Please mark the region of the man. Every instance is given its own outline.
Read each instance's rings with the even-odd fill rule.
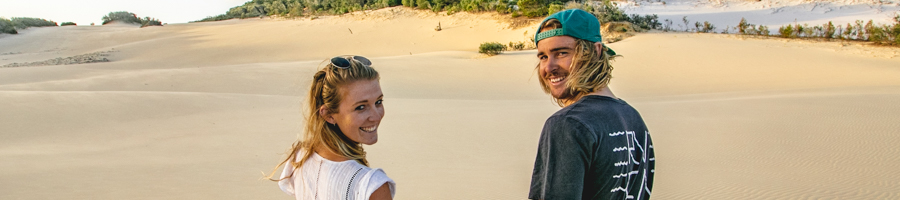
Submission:
[[[608,61],[616,53],[601,43],[600,24],[594,16],[582,10],[572,9],[553,14],[543,21],[536,32],[535,40],[540,61],[538,67],[540,85],[563,108],[548,118],[542,131],[532,177],[529,199],[649,199],[652,187],[655,160],[650,135],[639,113],[627,103],[614,95],[608,86],[612,67]]]

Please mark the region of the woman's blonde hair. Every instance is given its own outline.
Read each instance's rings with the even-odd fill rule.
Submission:
[[[288,161],[297,156],[301,149],[305,150],[299,159],[289,164],[295,168],[300,168],[305,161],[314,153],[314,149],[322,147],[335,153],[358,162],[363,165],[367,166],[366,153],[361,144],[350,139],[341,132],[337,125],[328,123],[319,112],[319,108],[324,108],[329,113],[337,113],[339,105],[345,92],[341,90],[350,83],[361,80],[379,80],[379,73],[374,69],[353,59],[352,56],[341,56],[350,61],[350,66],[346,68],[337,67],[330,63],[314,74],[308,99],[309,110],[306,116],[307,121],[303,138],[294,143],[287,157],[275,167],[273,171],[267,178],[274,181],[279,181],[283,179],[272,179],[276,171]]]
[[[566,84],[566,89],[560,98],[552,97],[558,105],[564,106],[571,102],[600,89],[608,85],[611,78],[612,65],[610,64],[610,60],[619,56],[611,56],[606,53],[607,48],[604,44],[599,55],[593,41],[586,40],[575,38],[576,44]],[[562,24],[556,19],[549,19],[541,28],[541,32],[555,29],[562,28]],[[543,89],[547,94],[551,93],[549,85],[542,79],[538,79]],[[535,67],[539,70],[540,63]]]

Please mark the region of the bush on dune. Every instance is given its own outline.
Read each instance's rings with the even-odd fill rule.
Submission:
[[[4,18],[0,18],[0,33],[15,34],[19,33],[16,30],[14,25],[11,20]]]
[[[497,42],[485,42],[480,45],[479,49],[479,53],[485,54],[491,56],[499,54],[506,50],[506,46]]]
[[[18,34],[17,29],[25,29],[31,27],[39,27],[58,26],[57,23],[49,20],[37,18],[19,17],[13,17],[12,19],[0,18],[0,33],[14,34]]]
[[[59,25],[62,26],[76,26],[77,24],[73,22],[63,22]]]
[[[137,15],[136,14],[125,11],[119,11],[115,12],[111,12],[107,15],[102,17],[102,25],[105,25],[111,22],[116,21],[126,23],[137,24],[141,24],[141,19],[137,17]]]
[[[102,17],[102,24],[105,25],[114,21],[119,22],[133,24],[138,24],[142,27],[153,26],[163,26],[162,22],[157,19],[149,17],[140,18],[135,14],[130,12],[124,11],[119,11],[115,12],[111,12],[107,15]]]
[[[49,20],[37,18],[19,17],[13,17],[11,20],[17,29],[24,29],[30,27],[42,27],[53,26],[57,26],[59,25],[55,22]]]

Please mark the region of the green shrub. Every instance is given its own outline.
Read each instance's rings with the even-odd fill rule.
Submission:
[[[101,18],[103,22],[101,23],[104,25],[114,21],[117,21],[125,23],[138,24],[142,24],[141,19],[137,17],[134,13],[132,13],[125,11],[118,11],[116,12],[111,12],[107,15]]]
[[[16,30],[14,25],[11,20],[4,18],[0,18],[0,33],[15,34],[19,33]]]
[[[479,53],[485,54],[491,56],[499,54],[503,52],[506,48],[505,46],[497,42],[484,42],[486,43],[482,43],[479,47]]]
[[[547,5],[544,1],[538,0],[519,0],[517,3],[518,6],[523,15],[527,17],[535,17],[546,16],[548,12],[549,5]]]
[[[138,24],[142,27],[151,26],[160,26],[164,25],[157,19],[149,17],[138,18],[136,14],[125,11],[119,11],[115,12],[111,12],[107,15],[102,17],[102,24],[104,25],[114,21],[133,24]]]
[[[562,11],[566,9],[563,5],[557,4],[550,4],[548,8],[548,14],[552,14],[551,15],[557,12]]]
[[[845,28],[845,29],[842,33],[842,38],[845,39],[851,39],[851,37],[853,34],[853,29],[851,24],[849,22]]]
[[[526,46],[525,47],[526,43],[523,41],[519,42],[510,42],[507,49],[509,49],[517,51],[524,50]]]
[[[658,20],[658,16],[655,14],[651,15],[647,15],[641,16],[636,14],[632,14],[630,18],[627,19],[627,21],[640,27],[640,28],[649,30],[652,29],[659,29],[661,25],[661,24]]]
[[[702,23],[698,22],[695,22],[695,27],[697,31],[697,32],[708,33],[714,32],[716,27],[712,24],[707,21],[705,21]]]
[[[597,17],[599,22],[602,24],[609,22],[617,22],[628,21],[629,17],[624,12],[614,5],[608,0],[603,0],[598,8],[594,8],[592,13]]]
[[[761,24],[758,28],[757,34],[760,35],[768,36],[770,35],[770,31],[769,31],[767,26],[762,25]]]
[[[416,4],[418,9],[430,9],[431,7],[431,3],[427,0],[416,0]]]
[[[24,29],[30,27],[39,27],[54,26],[58,26],[57,23],[49,20],[37,18],[19,17],[12,17],[11,20],[12,24],[15,25],[15,28],[20,29]]]
[[[835,30],[835,28],[832,22],[830,20],[828,23],[824,25],[824,37],[830,39],[834,38]]]
[[[222,15],[213,16],[209,16],[203,19],[191,22],[200,22],[215,21],[219,21],[231,19],[235,18],[225,14],[220,14]]]
[[[154,26],[161,26],[163,25],[162,22],[157,19],[148,17],[144,17],[146,18],[141,19],[141,27]]]
[[[749,34],[748,31],[748,27],[752,24],[747,23],[746,19],[742,17],[742,18],[737,27],[738,29],[738,34]]]
[[[59,25],[62,26],[76,26],[77,24],[73,22],[63,22]]]
[[[856,20],[853,28],[855,29],[856,37],[857,40],[865,40],[865,34],[863,26],[863,21],[859,20]]]
[[[790,24],[785,27],[786,26],[779,27],[779,32],[781,36],[781,37],[788,38],[793,38],[795,33],[793,29],[794,29],[792,25],[791,26]]]

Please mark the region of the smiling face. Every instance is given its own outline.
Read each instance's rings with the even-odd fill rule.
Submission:
[[[336,113],[332,113],[326,114],[326,121],[332,124],[336,124],[344,135],[348,138],[356,142],[368,145],[371,145],[377,142],[377,129],[384,115],[384,109],[382,104],[383,94],[378,80],[359,80],[349,83],[341,88],[340,93],[343,97],[338,106]]]
[[[555,36],[541,40],[537,44],[537,48],[538,52],[537,56],[540,60],[538,71],[540,79],[542,85],[549,89],[549,93],[556,99],[569,99],[571,95],[566,92],[566,82],[569,76],[571,66],[577,43],[574,38],[567,36]]]

